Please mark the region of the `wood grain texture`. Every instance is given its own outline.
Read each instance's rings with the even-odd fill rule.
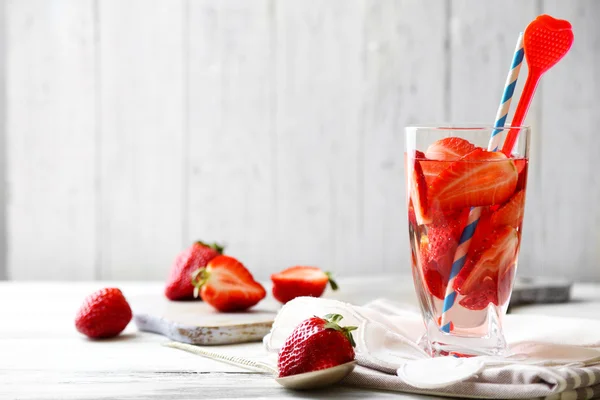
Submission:
[[[271,125],[273,104],[272,93],[272,46],[270,36],[269,1],[248,2],[240,0],[236,1],[191,1],[187,18],[189,29],[187,33],[189,66],[188,71],[188,117],[186,155],[188,160],[186,185],[188,204],[186,240],[222,241],[227,245],[226,252],[240,258],[249,267],[262,274],[276,267],[270,249],[274,247],[276,215],[275,175],[276,139]]]
[[[7,102],[6,81],[7,77],[6,70],[6,50],[7,36],[6,28],[0,30],[0,126],[0,176],[6,177],[6,170],[7,162],[6,158],[7,150],[6,146],[7,138],[6,114],[7,108]],[[6,280],[8,275],[7,258],[7,226],[6,222],[7,212],[7,188],[6,179],[0,179],[0,280]],[[0,22],[4,28],[6,25],[6,0],[0,0]]]
[[[446,15],[443,3],[436,1],[386,1],[368,1],[365,20],[365,66],[363,119],[360,145],[362,153],[359,162],[363,164],[361,177],[363,212],[360,230],[365,252],[360,260],[365,271],[406,272],[410,270],[404,170],[404,127],[409,124],[440,120],[444,119],[444,77],[446,73],[444,43],[445,45]],[[427,21],[427,23],[415,23],[415,21]]]
[[[183,198],[183,122],[184,118],[183,101],[183,2],[166,0],[134,1],[103,0],[98,2],[99,46],[99,72],[101,84],[99,99],[100,202],[99,249],[100,277],[123,279],[143,276],[147,279],[164,278],[176,254],[182,248]]]
[[[600,144],[593,128],[598,123],[598,46],[600,31],[593,22],[600,12],[594,0],[565,4],[555,0],[468,1],[356,0],[345,1],[241,0],[4,0],[6,45],[0,56],[5,58],[6,104],[6,158],[3,162],[0,135],[0,176],[4,162],[7,276],[12,279],[164,278],[176,253],[195,239],[226,241],[229,254],[239,257],[260,279],[291,264],[315,264],[340,274],[408,270],[409,251],[406,225],[402,130],[406,124],[468,121],[492,124],[517,34],[538,12],[572,19],[576,37],[572,53],[544,78],[527,119],[533,128],[530,174],[520,266],[522,275],[557,275],[575,279],[600,280],[600,212],[596,211],[600,194],[593,166]],[[528,73],[522,69],[519,88]]]
[[[291,1],[276,1],[276,87],[277,109],[275,123],[277,134],[277,228],[276,243],[277,253],[273,256],[279,268],[300,264],[317,265],[332,271],[357,271],[366,261],[360,239],[359,219],[361,214],[358,159],[362,58],[362,3],[357,1]]]
[[[95,116],[94,98],[96,94],[93,9],[91,1],[6,1],[6,90],[7,168],[6,172],[7,212],[8,277],[12,279],[60,279],[68,276],[71,280],[94,278],[95,250],[95,205],[97,200],[95,190]]]
[[[596,132],[600,123],[600,30],[597,21],[600,16],[600,3],[593,1],[581,1],[570,4],[564,2],[545,0],[543,12],[571,20],[575,37],[572,49],[564,59],[544,76],[541,91],[542,120],[540,126],[540,155],[542,163],[539,175],[543,199],[537,212],[543,216],[541,229],[536,234],[540,235],[543,246],[536,254],[536,263],[540,274],[547,271],[574,279],[598,280],[600,260],[600,180],[596,172],[600,147],[600,137]]]
[[[270,330],[279,306],[275,301],[263,302],[257,307],[253,307],[251,311],[243,313],[220,313],[207,303],[199,301],[168,301],[161,292],[152,295],[128,297],[134,313],[134,321],[138,329],[142,331],[160,334],[178,342],[199,345],[218,345],[251,342],[261,342],[263,338]]]
[[[503,93],[506,76],[509,70],[519,32],[524,30],[528,23],[540,13],[540,2],[535,0],[496,2],[475,2],[467,0],[451,1],[449,35],[449,52],[450,78],[448,90],[449,100],[449,120],[455,123],[468,122],[492,125]],[[540,95],[539,92],[529,110],[525,124],[532,127],[529,174],[523,238],[519,259],[519,275],[528,276],[545,273],[538,268],[539,259],[535,256],[543,252],[544,244],[539,233],[543,226],[543,216],[537,210],[541,208],[542,197],[539,173],[542,162],[540,155]],[[512,102],[508,120],[510,124],[519,100],[528,72],[524,61]]]
[[[162,346],[168,340],[161,336],[137,331],[132,323],[123,335],[111,340],[94,341],[86,339],[75,331],[72,322],[78,306],[86,295],[109,283],[103,282],[22,283],[18,282],[0,282],[0,303],[11,307],[0,307],[0,371],[0,398],[36,399],[165,399],[209,399],[274,398],[355,399],[372,398],[420,399],[429,397],[338,387],[318,392],[296,392],[284,390],[267,376],[248,372],[237,367]],[[334,294],[337,299],[362,304],[381,296],[417,306],[417,300],[410,282],[398,275],[370,277],[360,277],[340,280],[341,291]],[[599,285],[575,285],[573,295],[576,302],[568,304],[532,306],[515,308],[514,313],[597,318],[600,296]],[[208,348],[223,354],[243,356],[256,361],[269,361],[260,343],[252,343]],[[162,290],[162,283],[112,282],[110,284],[121,288],[126,297],[131,299],[159,294]],[[22,293],[37,293],[37,296],[22,297]],[[22,300],[15,303],[15,297]]]

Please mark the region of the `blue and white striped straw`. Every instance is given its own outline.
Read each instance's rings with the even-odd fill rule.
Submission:
[[[457,294],[454,290],[454,280],[463,267],[465,262],[469,247],[481,215],[481,208],[474,206],[470,211],[466,225],[462,232],[452,265],[449,279],[446,290],[443,306],[441,322],[441,331],[449,333],[451,329],[451,322],[448,317],[448,313],[454,305]],[[520,70],[524,54],[523,45],[523,33],[521,33],[518,39],[510,70],[507,78],[501,102],[497,112],[494,127],[488,146],[488,151],[497,151],[499,147],[501,136],[499,134],[504,128]]]

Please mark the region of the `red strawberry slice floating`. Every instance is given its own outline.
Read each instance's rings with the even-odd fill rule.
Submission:
[[[461,209],[467,207],[485,206],[504,203],[514,191],[518,180],[518,173],[513,161],[500,152],[489,152],[478,147],[477,149],[452,164],[438,176],[428,189],[428,200],[430,207],[437,208],[444,210]]]
[[[497,227],[505,225],[510,226],[516,229],[520,227],[522,223],[524,213],[525,197],[525,190],[521,190],[512,196],[510,200],[496,211],[493,214],[491,218],[491,224],[495,227]]]
[[[506,226],[497,229],[491,237],[484,239],[482,245],[485,250],[476,254],[480,254],[478,260],[469,259],[454,281],[454,289],[461,295],[467,296],[477,291],[481,291],[481,288],[487,285],[497,288],[498,276],[503,276],[507,269],[514,264],[517,252],[518,244],[518,233],[513,227]],[[492,300],[497,301],[497,299],[489,299],[493,302]]]
[[[416,221],[419,225],[429,223],[431,220],[428,215],[427,198],[427,186],[419,160],[413,160],[413,165],[411,179],[409,182],[410,190],[410,199],[412,203],[415,215]]]
[[[444,299],[447,282],[442,276],[436,269],[430,269],[426,266],[424,266],[423,277],[426,288],[430,294],[436,297],[441,300]]]
[[[470,310],[482,310],[486,308],[490,303],[496,305],[498,304],[497,295],[498,297],[497,290],[494,280],[487,280],[483,283],[482,283],[478,290],[463,298],[458,302],[461,306]]]
[[[519,174],[518,176],[518,180],[516,190],[521,190],[526,188],[527,180],[528,163],[528,159],[521,158],[523,159],[514,159],[514,162]]]
[[[422,269],[422,278],[425,287],[430,294],[440,299],[443,299],[445,292],[447,282],[438,271],[436,262],[430,260],[429,251],[429,243],[428,236],[423,235],[419,244],[418,262]]]
[[[454,254],[458,245],[459,240],[462,229],[468,217],[468,210],[453,211],[448,213],[436,213],[431,224],[426,225],[427,231],[427,236],[421,237],[420,250],[420,260],[423,270],[423,278],[429,292],[434,296],[443,299],[453,260]]]
[[[425,179],[428,188],[442,172],[450,166],[452,162],[448,161],[439,161],[431,160],[423,159],[425,160],[420,160],[420,162]]]
[[[459,159],[475,150],[476,146],[464,139],[456,137],[448,137],[435,142],[429,146],[425,153],[425,157],[430,160],[449,161],[454,161]]]

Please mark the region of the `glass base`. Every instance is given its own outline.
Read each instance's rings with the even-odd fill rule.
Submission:
[[[489,313],[486,334],[481,336],[470,334],[457,334],[457,332],[449,333],[443,332],[437,324],[433,321],[429,321],[426,327],[426,333],[420,338],[419,343],[420,347],[433,357],[447,356],[464,357],[480,356],[484,355],[499,356],[506,356],[508,353],[508,346],[503,334],[500,324],[494,313]]]

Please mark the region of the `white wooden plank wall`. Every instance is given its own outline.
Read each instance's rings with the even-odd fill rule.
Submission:
[[[242,259],[260,278],[294,263],[316,264],[340,274],[369,274],[402,270],[409,274],[403,167],[403,127],[409,123],[455,121],[492,122],[519,29],[540,12],[568,18],[574,23],[576,42],[570,55],[545,77],[527,119],[534,129],[521,272],[525,275],[560,275],[575,279],[600,280],[600,184],[594,166],[600,146],[595,129],[600,123],[600,27],[600,4],[594,1],[524,0],[480,2],[472,0],[306,0],[85,0],[2,0],[4,24],[5,96],[5,171],[6,253],[0,272],[12,279],[163,279],[176,252],[196,239],[224,241],[229,253]]]

